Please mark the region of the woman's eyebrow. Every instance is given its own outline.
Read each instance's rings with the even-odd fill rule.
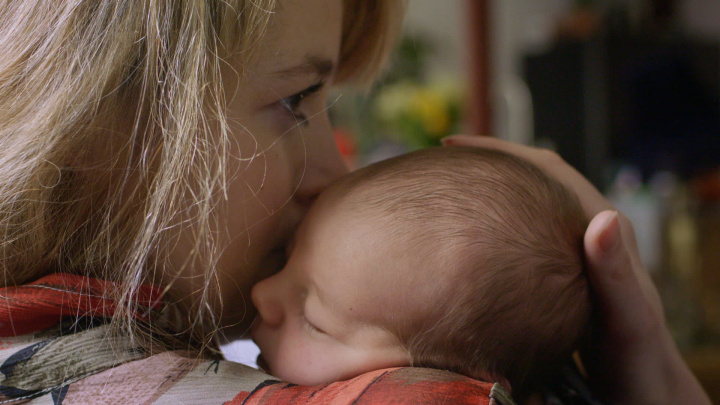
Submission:
[[[300,64],[275,72],[274,75],[281,76],[314,75],[322,78],[330,75],[334,72],[335,64],[331,59],[317,56],[306,56]]]

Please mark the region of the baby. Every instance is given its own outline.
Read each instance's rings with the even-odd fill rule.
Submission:
[[[398,366],[432,367],[449,370],[487,381],[509,382],[515,394],[520,394],[549,379],[570,356],[587,328],[590,311],[589,286],[583,270],[582,239],[587,223],[576,197],[537,168],[516,157],[498,151],[473,148],[449,147],[423,150],[366,167],[343,178],[319,196],[288,248],[288,263],[281,272],[256,284],[251,297],[259,312],[251,334],[261,351],[257,362],[263,369],[286,381],[307,386],[351,378],[370,370]]]

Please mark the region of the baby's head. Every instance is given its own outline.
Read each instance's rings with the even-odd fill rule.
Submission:
[[[588,283],[583,273],[582,239],[587,223],[576,198],[534,166],[508,154],[484,149],[455,147],[424,150],[380,163],[346,176],[321,195],[299,230],[286,267],[280,273],[258,284],[252,294],[260,315],[252,334],[263,352],[262,356],[274,375],[300,384],[315,384],[347,378],[376,368],[406,365],[444,368],[481,379],[506,377],[516,389],[525,390],[528,381],[539,382],[570,356],[585,328],[590,312]]]

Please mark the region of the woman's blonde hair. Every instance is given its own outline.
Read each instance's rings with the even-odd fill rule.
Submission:
[[[4,3],[0,8],[0,207],[0,263],[4,286],[18,285],[56,271],[103,278],[121,286],[114,293],[119,306],[113,324],[133,336],[132,300],[141,283],[154,279],[154,272],[165,272],[162,244],[169,228],[192,206],[196,246],[188,260],[206,268],[204,299],[219,292],[213,291],[217,254],[223,246],[216,246],[210,224],[213,196],[224,191],[228,136],[222,78],[219,71],[224,59],[247,61],[272,18],[278,0],[133,1],[31,0]],[[343,32],[338,80],[370,80],[380,68],[398,31],[404,6],[402,0],[344,0]],[[217,327],[214,315],[203,304],[195,306],[202,312],[190,318],[206,320],[201,336]],[[202,347],[208,339],[194,337],[193,346]]]

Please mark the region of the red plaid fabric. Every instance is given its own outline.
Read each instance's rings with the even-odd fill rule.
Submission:
[[[0,337],[16,336],[44,330],[58,323],[63,317],[74,316],[107,317],[112,315],[116,308],[114,302],[106,296],[114,286],[111,282],[62,273],[56,273],[44,277],[34,282],[25,285],[0,288]],[[139,288],[133,300],[136,306],[136,315],[141,318],[147,317],[151,311],[161,307],[158,290],[153,287],[144,285]]]

